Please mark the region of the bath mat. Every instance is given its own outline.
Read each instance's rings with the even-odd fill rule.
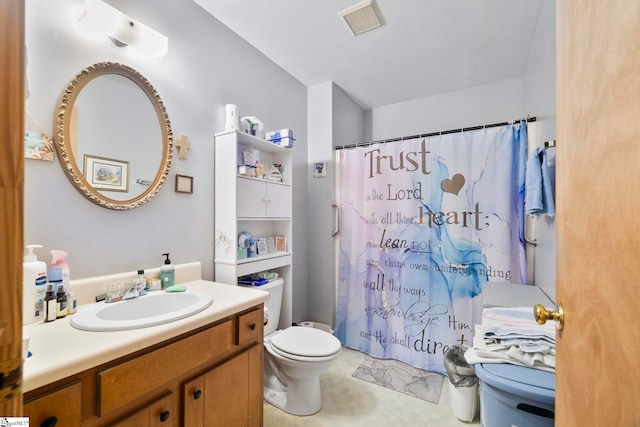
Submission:
[[[441,393],[444,382],[444,376],[438,373],[422,370],[411,366],[397,360],[371,359],[367,358],[356,370],[352,375],[353,377],[385,387],[435,404],[439,403]]]

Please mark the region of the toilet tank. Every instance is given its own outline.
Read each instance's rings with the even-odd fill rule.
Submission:
[[[261,290],[268,291],[270,295],[270,299],[264,303],[265,309],[265,313],[268,313],[268,321],[264,328],[264,334],[265,336],[277,329],[279,321],[282,302],[283,290],[284,283],[283,279],[279,278],[256,288]]]

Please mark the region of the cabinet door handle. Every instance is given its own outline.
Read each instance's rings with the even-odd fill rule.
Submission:
[[[168,420],[170,415],[170,411],[166,410],[162,412],[161,411],[160,417],[160,421],[163,422],[167,421]]]
[[[200,390],[196,390],[193,394],[194,399],[196,400],[200,398],[202,394],[202,391]]]
[[[55,427],[57,424],[57,419],[55,416],[51,416],[44,419],[40,425],[42,427]]]
[[[257,325],[255,324],[257,323],[251,323],[249,326],[249,327],[252,331],[255,330]]]

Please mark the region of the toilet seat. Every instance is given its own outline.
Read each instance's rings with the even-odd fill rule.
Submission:
[[[274,335],[266,340],[270,347],[276,354],[289,359],[303,361],[321,361],[332,359],[335,355],[341,351],[341,344],[339,340],[329,333],[313,328],[292,326]]]

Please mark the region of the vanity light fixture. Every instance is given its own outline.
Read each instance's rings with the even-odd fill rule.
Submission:
[[[84,26],[85,31],[95,36],[106,36],[117,46],[126,48],[136,55],[151,58],[158,58],[164,56],[168,50],[168,38],[155,30],[132,18],[100,0],[85,0],[84,10],[79,20]]]

